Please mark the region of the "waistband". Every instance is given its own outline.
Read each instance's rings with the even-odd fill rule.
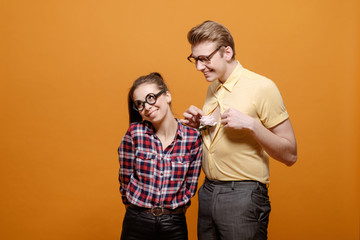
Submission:
[[[151,213],[153,216],[158,217],[164,215],[180,214],[185,213],[187,208],[189,205],[182,206],[175,209],[172,209],[164,208],[160,206],[156,206],[152,208],[147,208],[141,207],[131,204],[130,203],[129,208],[130,208],[140,212]]]
[[[268,188],[268,184],[265,184],[258,181],[252,180],[231,181],[226,181],[214,180],[206,178],[205,179],[204,183],[207,184],[215,185],[226,186],[233,188],[236,186],[247,185],[257,185],[263,187],[267,189]]]

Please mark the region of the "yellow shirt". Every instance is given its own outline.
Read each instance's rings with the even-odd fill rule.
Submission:
[[[284,105],[280,92],[274,83],[269,79],[245,69],[239,63],[235,69],[224,84],[217,80],[210,84],[207,94],[203,109],[206,115],[211,115],[214,110],[219,106],[221,114],[229,108],[233,108],[254,118],[261,122],[267,128],[274,127],[288,118],[288,114]],[[255,140],[250,134],[229,129],[225,130],[218,119],[212,139],[208,130],[203,130],[202,133],[204,145],[203,152],[203,169],[207,178],[225,181],[244,180],[255,180],[265,183],[269,183],[269,156]]]

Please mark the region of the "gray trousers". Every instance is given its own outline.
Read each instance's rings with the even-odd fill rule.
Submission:
[[[198,194],[199,203],[198,216],[198,240],[262,240],[267,239],[267,229],[271,208],[266,185],[255,181],[240,181],[228,182],[205,179],[204,183],[200,188]]]

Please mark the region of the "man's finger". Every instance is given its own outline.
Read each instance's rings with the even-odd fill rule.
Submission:
[[[193,117],[193,115],[186,112],[184,113],[183,114],[184,118],[188,120],[191,120]]]
[[[184,119],[180,119],[180,123],[186,125],[189,123],[189,120]]]
[[[192,105],[193,106],[190,106],[188,110],[185,112],[187,112],[195,116],[199,116],[200,117],[204,115],[203,111],[200,109]]]

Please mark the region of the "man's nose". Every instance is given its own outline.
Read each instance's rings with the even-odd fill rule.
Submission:
[[[201,70],[205,69],[205,64],[201,61],[198,60],[196,63],[196,67],[198,71],[203,71]]]

